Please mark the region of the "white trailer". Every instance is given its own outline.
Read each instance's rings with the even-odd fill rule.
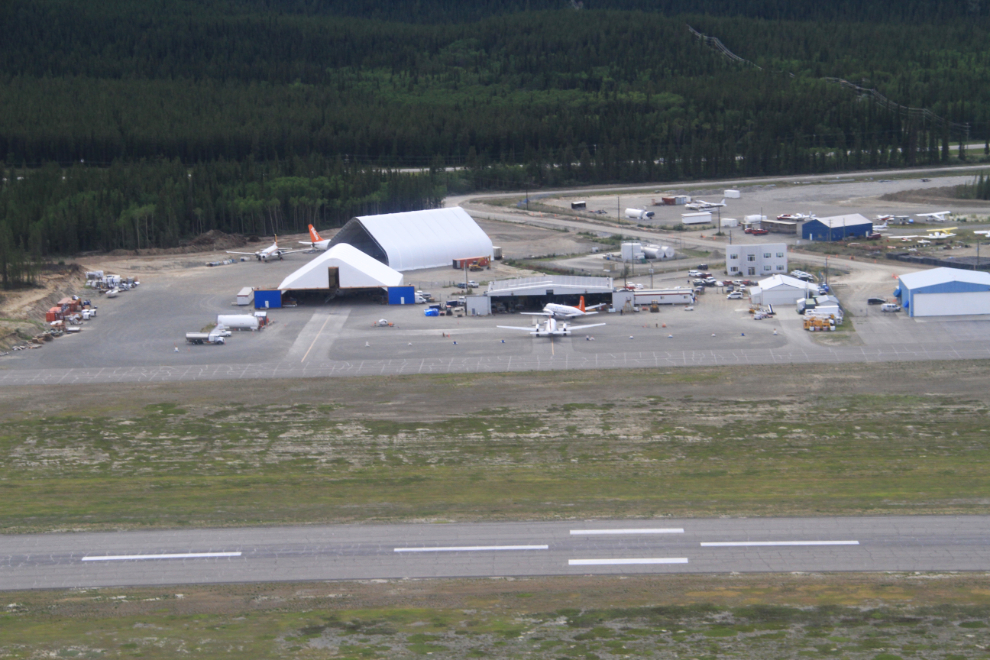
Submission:
[[[687,225],[712,224],[712,216],[711,212],[697,212],[693,213],[682,214],[682,224]]]
[[[217,320],[217,326],[223,326],[232,330],[258,330],[261,324],[259,319],[252,315],[218,315]]]
[[[243,306],[250,305],[254,299],[254,290],[250,287],[243,287],[237,295],[236,302],[237,306]]]
[[[738,219],[734,218],[725,217],[720,219],[721,227],[725,228],[729,228],[738,227],[739,223]]]
[[[731,189],[725,189],[723,196],[728,199],[737,199],[741,198],[741,194],[739,190]]]
[[[688,289],[662,289],[660,290],[638,290],[634,292],[634,303],[638,305],[648,305],[654,302],[661,304],[671,305],[680,304],[691,305],[694,301],[694,294],[692,290]]]
[[[652,218],[655,214],[654,212],[643,209],[627,208],[625,211],[625,217],[632,219],[639,219],[639,220]]]

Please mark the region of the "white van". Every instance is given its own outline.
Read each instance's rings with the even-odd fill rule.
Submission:
[[[885,303],[880,306],[881,312],[896,312],[900,311],[901,307],[894,303]]]

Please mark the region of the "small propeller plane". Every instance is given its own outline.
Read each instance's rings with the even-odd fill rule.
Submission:
[[[941,211],[937,212],[922,214],[918,214],[918,217],[934,222],[946,222],[946,216],[953,214],[951,211]]]
[[[685,205],[685,209],[701,211],[709,210],[726,206],[725,198],[723,198],[721,202],[717,203],[709,202],[703,200],[699,200]]]
[[[249,252],[227,251],[227,253],[232,254],[255,256],[258,261],[267,262],[276,258],[281,260],[283,255],[303,251],[301,250],[289,250],[281,248],[277,245],[277,237],[275,235],[273,245],[255,252]]]
[[[549,316],[547,319],[536,325],[528,327],[508,326],[497,326],[498,328],[522,331],[526,332],[535,337],[543,337],[570,336],[573,331],[586,329],[607,325],[603,323],[572,326],[567,322],[558,322],[553,316]]]

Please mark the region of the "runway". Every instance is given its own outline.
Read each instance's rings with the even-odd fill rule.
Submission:
[[[474,354],[444,358],[375,359],[319,361],[311,357],[306,361],[290,360],[262,363],[50,369],[17,368],[0,371],[0,386],[53,385],[78,385],[112,383],[138,383],[275,378],[311,378],[433,374],[481,373],[591,369],[735,366],[781,364],[828,364],[944,360],[973,360],[990,358],[990,345],[982,341],[957,342],[950,343],[933,342],[843,347],[786,346],[782,348],[738,348],[674,351],[655,350],[637,351],[613,351],[602,348],[602,352],[516,355],[506,357]]]
[[[361,525],[0,536],[0,586],[3,590],[291,581],[610,574],[769,572],[990,571],[990,516],[903,516],[893,517],[640,520],[500,523]]]

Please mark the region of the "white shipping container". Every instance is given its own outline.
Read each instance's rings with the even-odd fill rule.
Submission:
[[[737,199],[741,198],[741,194],[739,190],[725,189],[723,197],[731,199]]]
[[[222,325],[233,330],[256,330],[260,327],[260,323],[259,319],[252,315],[218,315],[217,320],[217,325]]]
[[[711,212],[699,212],[695,213],[682,214],[682,223],[685,225],[708,224],[712,223],[712,216]]]
[[[254,290],[250,287],[243,287],[237,295],[236,304],[239,306],[245,306],[251,304],[254,298]]]
[[[721,219],[721,227],[738,227],[739,221],[735,218],[730,218],[726,217]]]

